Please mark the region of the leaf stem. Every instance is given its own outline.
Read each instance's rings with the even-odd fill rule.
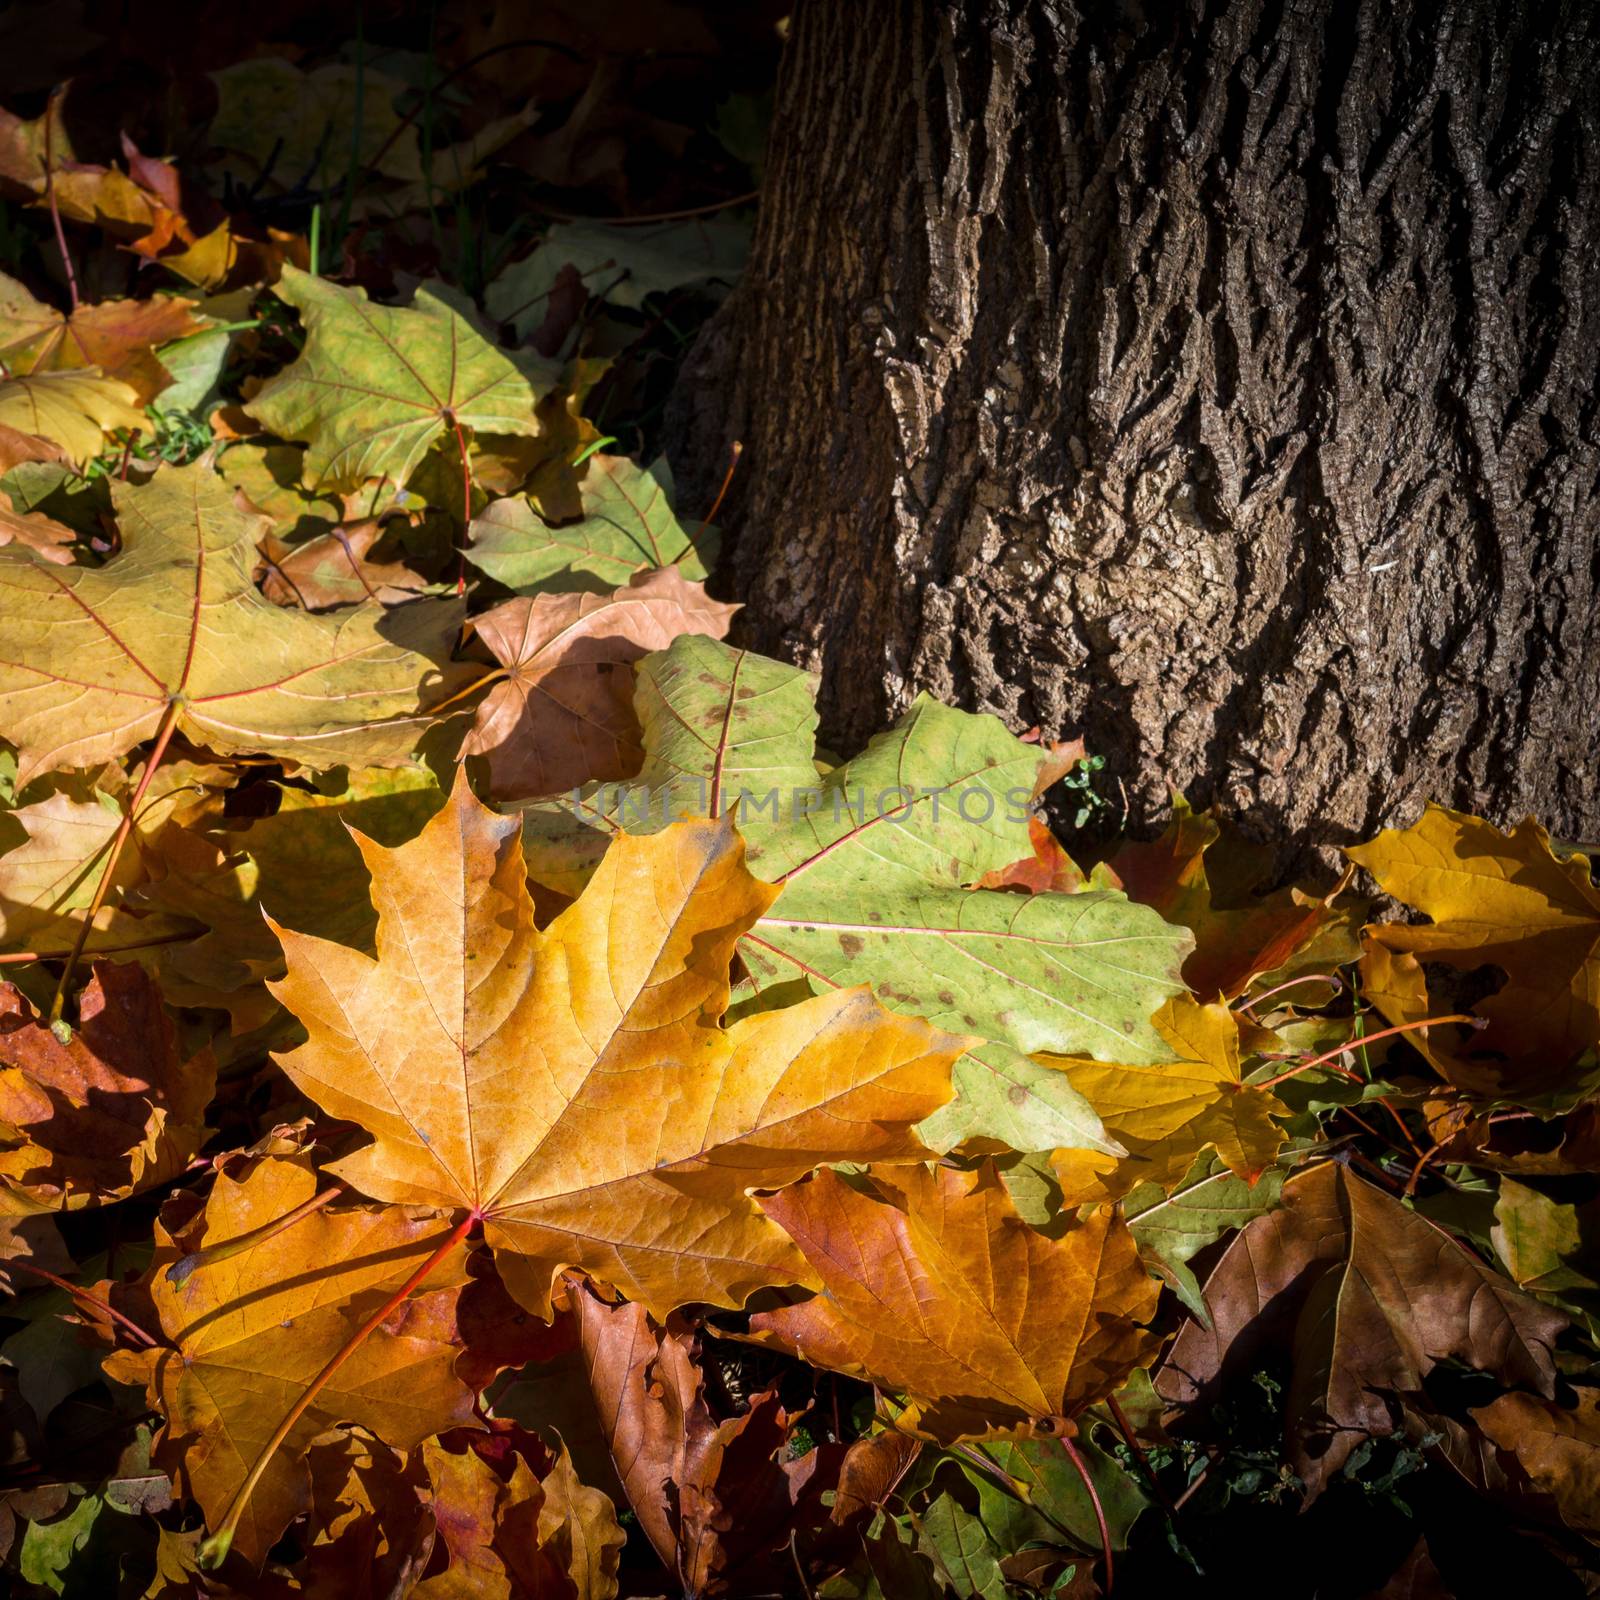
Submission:
[[[1234,1003],[1234,1009],[1250,1014],[1264,1001],[1295,987],[1315,983],[1326,983],[1331,989],[1335,997],[1343,991],[1344,983],[1337,972],[1324,973],[1313,973],[1293,978],[1277,985],[1258,995],[1252,996],[1247,995],[1239,997]]]
[[[199,1555],[200,1566],[211,1570],[221,1565],[226,1558],[251,1495],[271,1461],[298,1422],[338,1371],[393,1311],[402,1303],[464,1239],[481,1218],[477,1208],[468,1212],[431,1255],[366,1320],[324,1366],[286,1414],[262,1450],[230,1504],[217,1531],[201,1544]]]
[[[146,1348],[155,1348],[158,1342],[139,1325],[107,1302],[54,1273],[23,1260],[10,1260],[6,1265],[32,1274],[70,1295],[76,1301],[91,1307],[125,1329]]]
[[[1174,1509],[1171,1500],[1156,1474],[1142,1445],[1139,1441],[1134,1430],[1115,1396],[1107,1396],[1106,1403],[1118,1430],[1149,1482],[1163,1508],[1170,1514]]]
[[[55,189],[53,151],[53,125],[58,95],[52,94],[47,101],[44,116],[44,152],[46,197],[65,274],[72,314],[79,310],[80,300],[75,271],[66,240]]]
[[[133,828],[136,814],[155,772],[165,753],[176,725],[181,706],[180,700],[174,698],[168,702],[140,780],[128,804],[113,840],[97,886],[53,996],[48,1019],[52,1029],[60,1022],[71,979],[87,944],[96,918],[103,904],[122,851]]]
[[[511,670],[503,666],[495,668],[437,704],[426,708],[426,714],[432,716],[469,697],[480,689],[509,676]]]
[[[743,446],[741,441],[735,440],[731,444],[729,465],[722,484],[707,516],[700,521],[700,534],[704,535],[711,524],[722,504],[729,489],[741,455]],[[699,553],[696,537],[690,535],[690,545]]]
[[[1099,1531],[1105,1567],[1104,1592],[1109,1595],[1114,1585],[1114,1566],[1112,1545],[1105,1513],[1096,1487],[1084,1459],[1071,1440],[1063,1434],[1059,1438],[1060,1444],[1082,1480],[1094,1511]]]
[[[560,221],[600,223],[609,226],[641,225],[682,220],[710,214],[760,198],[761,191],[757,189],[703,205],[671,211],[620,217],[593,217],[566,212],[541,205],[539,209],[544,215],[553,217]]]
[[[457,591],[458,598],[465,593],[466,548],[471,522],[472,480],[468,448],[463,429],[459,421],[451,417],[460,455],[463,481],[463,514],[462,541],[458,568]]]
[[[1464,1014],[1449,1014],[1396,1025],[1356,1039],[1312,1059],[1301,1063],[1271,1078],[1252,1086],[1264,1089],[1270,1088],[1295,1075],[1335,1061],[1338,1057],[1364,1048],[1368,1044],[1389,1037],[1448,1023],[1460,1023],[1475,1027],[1484,1026],[1483,1019]],[[1347,1073],[1358,1081],[1363,1082],[1358,1075]]]
[[[344,1185],[336,1183],[289,1212],[255,1229],[211,1247],[192,1252],[173,1263],[166,1270],[167,1281],[179,1286],[201,1266],[209,1267],[243,1253],[284,1231],[346,1193]]]

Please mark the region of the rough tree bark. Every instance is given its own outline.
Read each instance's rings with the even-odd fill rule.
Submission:
[[[1600,578],[1600,23],[1587,0],[1126,0],[799,0],[779,91],[752,267],[692,357],[671,422],[674,451],[696,495],[710,496],[734,437],[746,444],[731,504],[731,586],[747,604],[749,643],[824,671],[825,734],[852,748],[923,690],[1052,735],[1081,730],[1126,781],[1138,821],[1161,809],[1169,783],[1280,840],[1337,845],[1439,798],[1505,820],[1532,810],[1565,837],[1600,837],[1600,624],[1594,619]]]

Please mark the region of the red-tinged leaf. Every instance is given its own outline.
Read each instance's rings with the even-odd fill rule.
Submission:
[[[751,1318],[751,1333],[818,1365],[852,1374],[912,1397],[899,1425],[940,1441],[1025,1435],[1038,1423],[1069,1417],[1120,1387],[1132,1370],[1153,1360],[1159,1343],[1145,1327],[1159,1294],[1123,1221],[1105,1206],[1051,1238],[1021,1222],[998,1175],[988,1163],[974,1173],[919,1167],[873,1175],[871,1186],[853,1187],[828,1168],[761,1201],[762,1209],[794,1238],[825,1287],[815,1299]]]
[[[139,968],[98,962],[81,1000],[79,1027],[62,1039],[11,983],[0,986],[0,1182],[16,1204],[78,1208],[117,1199],[176,1175],[196,1152],[204,1135],[204,1113],[214,1088],[216,1064],[208,1051],[184,1057],[154,981]]]

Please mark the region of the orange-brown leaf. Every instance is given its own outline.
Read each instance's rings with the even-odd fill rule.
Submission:
[[[78,536],[75,530],[39,512],[17,512],[9,494],[0,490],[0,547],[15,542],[29,547],[44,559],[53,563],[65,565],[72,559],[68,548]],[[8,433],[16,434],[16,430],[6,429]],[[18,438],[28,437],[17,433]]]
[[[1545,829],[1529,818],[1505,834],[1484,820],[1433,806],[1411,829],[1386,831],[1346,853],[1371,872],[1385,891],[1430,916],[1432,925],[1384,924],[1370,929],[1371,938],[1391,951],[1468,970],[1491,965],[1506,973],[1507,984],[1474,1008],[1490,1025],[1472,1044],[1470,1055],[1502,1079],[1506,1089],[1543,1089],[1560,1084],[1568,1066],[1600,1037],[1600,894],[1584,856],[1557,857]]]
[[[912,1405],[899,1424],[941,1441],[1025,1434],[1037,1420],[1068,1417],[1119,1388],[1132,1370],[1153,1360],[1159,1341],[1142,1325],[1154,1313],[1158,1292],[1121,1217],[1103,1206],[1056,1237],[1047,1237],[1021,1222],[997,1174],[987,1164],[971,1173],[921,1167],[874,1175],[870,1188],[856,1188],[828,1170],[760,1202],[800,1245],[826,1291],[808,1302],[753,1317],[751,1331],[797,1352],[803,1359],[907,1393]]]
[[[510,1423],[496,1422],[488,1433],[459,1435],[426,1443],[422,1452],[433,1487],[432,1507],[448,1566],[412,1590],[413,1600],[539,1600],[559,1596],[582,1600],[609,1600],[617,1593],[616,1565],[624,1537],[608,1498],[577,1483],[565,1450],[553,1462],[541,1441]]]
[[[370,600],[389,605],[401,604],[427,589],[428,578],[401,560],[377,560],[369,554],[385,535],[383,521],[370,517],[291,546],[270,533],[259,542],[264,565],[258,570],[262,593],[276,604],[320,611]]]
[[[1126,845],[1111,858],[1107,875],[1133,899],[1156,909],[1166,920],[1192,929],[1196,948],[1185,960],[1182,974],[1192,990],[1205,999],[1233,998],[1246,992],[1258,977],[1277,971],[1324,936],[1340,941],[1331,958],[1334,964],[1349,957],[1340,925],[1348,918],[1332,904],[1341,887],[1318,899],[1294,888],[1264,897],[1254,896],[1249,883],[1238,884],[1232,907],[1222,906],[1208,875],[1206,856],[1221,839],[1221,829],[1209,815],[1194,813],[1181,798],[1176,798],[1173,819],[1158,841]]]
[[[665,1565],[677,1574],[686,1596],[740,1595],[774,1588],[768,1564],[802,1519],[818,1525],[827,1518],[820,1496],[835,1485],[846,1453],[839,1445],[820,1446],[792,1460],[787,1449],[797,1417],[786,1410],[774,1390],[758,1394],[739,1414],[717,1418],[708,1400],[693,1337],[679,1328],[658,1326],[638,1305],[606,1303],[589,1288],[577,1284],[571,1296],[590,1387],[616,1471],[639,1522]]]
[[[831,1160],[917,1161],[927,1153],[910,1129],[950,1097],[949,1069],[965,1042],[884,1010],[865,989],[837,992],[723,1027],[733,946],[779,893],[751,876],[731,820],[685,822],[645,837],[618,837],[580,898],[542,932],[536,927],[519,842],[519,820],[486,810],[459,776],[451,799],[414,840],[391,851],[361,840],[378,914],[377,957],[281,928],[289,976],[272,990],[308,1029],[308,1042],[281,1060],[294,1082],[330,1114],[360,1123],[374,1141],[330,1168],[368,1197],[478,1214],[506,1285],[523,1304],[547,1317],[553,1280],[565,1266],[581,1267],[662,1315],[689,1300],[736,1306],[760,1285],[808,1281],[806,1261],[747,1197],[749,1189],[782,1185]]]
[[[435,1251],[451,1230],[447,1220],[399,1207],[327,1206],[219,1261],[202,1262],[175,1284],[166,1269],[182,1256],[252,1234],[311,1200],[318,1182],[309,1158],[301,1154],[237,1161],[220,1171],[202,1216],[176,1239],[160,1225],[148,1289],[167,1342],[154,1350],[118,1350],[105,1363],[111,1377],[144,1386],[165,1420],[155,1459],[215,1525],[278,1423],[321,1369],[365,1320]],[[410,1450],[432,1434],[470,1420],[473,1396],[453,1371],[460,1348],[456,1319],[465,1252],[457,1250],[353,1352],[276,1453],[246,1507],[234,1547],[258,1564],[287,1524],[310,1504],[305,1452],[312,1438],[340,1421],[363,1425],[395,1449]]]
[[[194,303],[175,296],[159,296],[146,300],[114,300],[78,306],[65,313],[36,299],[22,284],[0,273],[0,360],[9,372],[19,374],[94,368],[131,386],[140,404],[147,404],[171,382],[171,377],[154,352],[156,347],[197,332],[207,325],[194,316]]]
[[[1536,1487],[1552,1496],[1565,1522],[1592,1539],[1600,1540],[1600,1388],[1577,1389],[1575,1406],[1567,1406],[1525,1393],[1511,1392],[1472,1412],[1473,1419],[1495,1445],[1513,1453]]]

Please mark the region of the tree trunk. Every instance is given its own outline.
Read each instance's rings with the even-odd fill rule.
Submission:
[[[691,358],[669,426],[693,505],[708,501],[736,437],[746,446],[730,501],[731,577],[754,646],[823,671],[824,733],[853,748],[922,690],[1052,736],[1081,731],[1126,784],[1137,825],[1160,811],[1170,785],[1301,847],[1344,843],[1438,799],[1506,820],[1531,810],[1567,838],[1600,836],[1600,626],[1595,619],[1600,573],[1600,159],[1597,25],[1587,0],[1145,0],[799,0],[777,96],[765,196],[750,270]]]

